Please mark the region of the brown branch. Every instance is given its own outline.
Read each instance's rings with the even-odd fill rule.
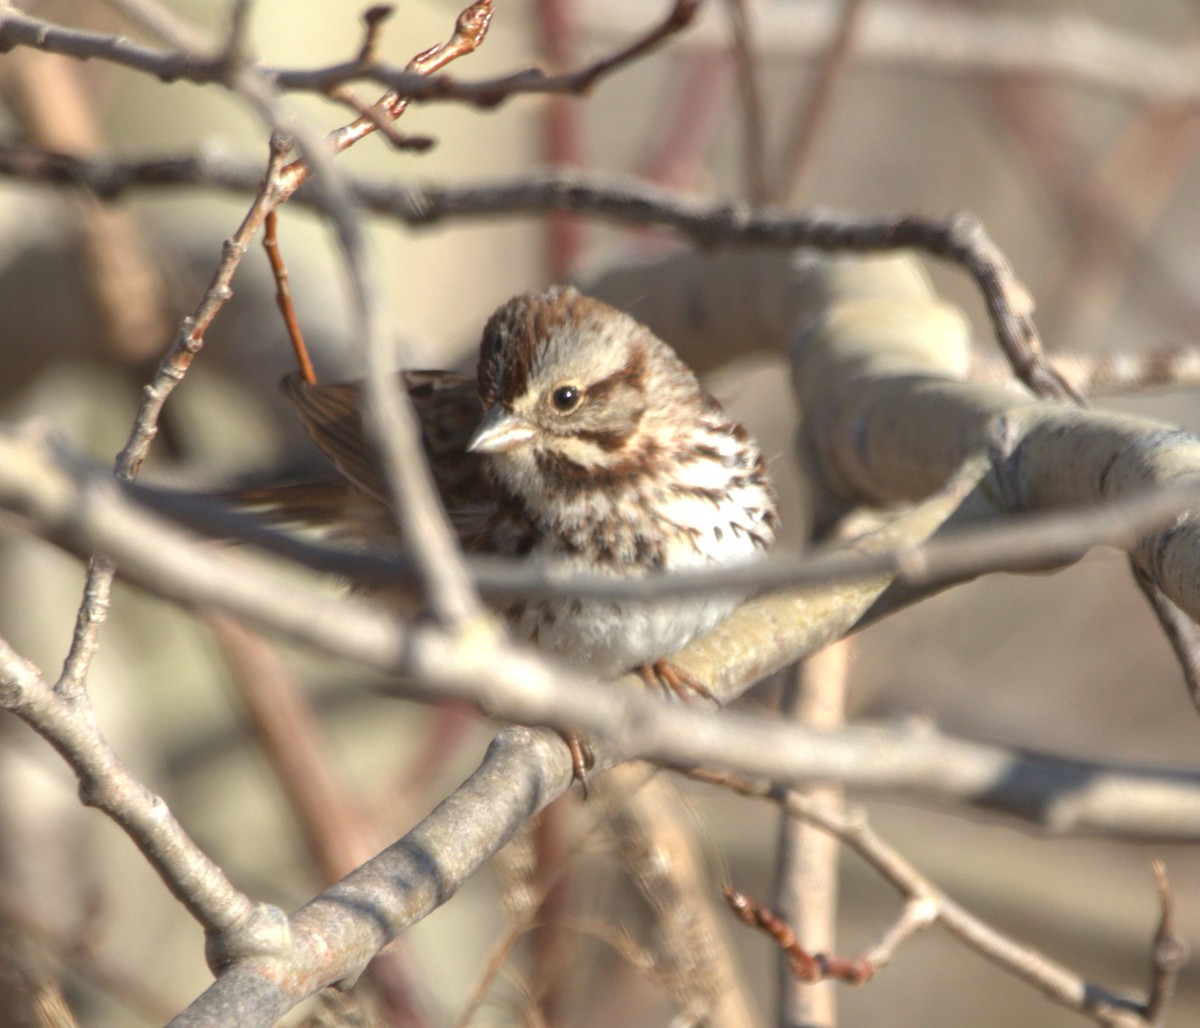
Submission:
[[[744,134],[743,153],[746,194],[753,205],[765,204],[771,196],[766,174],[766,134],[762,92],[759,81],[759,63],[751,18],[747,0],[725,0],[731,29],[733,60],[736,68]]]
[[[686,56],[670,87],[670,97],[664,100],[660,122],[646,146],[646,154],[637,162],[637,179],[664,187],[687,190],[695,188],[706,176],[706,155],[721,126],[720,99],[724,94],[729,76],[728,62],[722,54],[700,52]]]
[[[263,244],[276,284],[276,300],[295,354],[299,371],[304,381],[315,386],[317,379],[292,300],[288,271],[280,250],[277,237],[277,210],[272,210],[267,215],[264,222]]]
[[[1000,346],[1018,378],[1039,395],[1078,401],[1077,394],[1046,361],[1031,316],[1031,300],[978,220],[966,213],[939,220],[906,215],[878,218],[823,213],[797,216],[767,209],[750,212],[734,205],[701,203],[627,179],[560,170],[540,173],[514,182],[464,187],[415,189],[390,183],[359,183],[356,195],[366,208],[420,227],[448,219],[563,210],[624,223],[668,227],[702,248],[730,245],[780,248],[813,247],[824,251],[864,253],[914,249],[960,265],[981,290]],[[204,172],[193,159],[170,165],[97,166],[96,183],[107,196],[131,186],[131,175],[144,174],[155,183],[193,181]],[[87,165],[57,156],[44,160],[0,150],[0,170],[32,177],[40,174],[62,179],[86,173]],[[233,173],[222,180],[239,188],[245,180]]]
[[[337,86],[356,81],[375,81],[403,102],[453,100],[488,109],[521,94],[583,95],[589,92],[600,80],[649,53],[692,23],[702,0],[676,0],[664,19],[625,47],[583,68],[551,77],[535,69],[479,82],[460,82],[443,75],[426,77],[446,62],[428,53],[418,56],[419,67],[400,70],[362,60],[361,54],[351,61],[311,70],[263,68],[261,73],[277,90],[328,94]],[[81,59],[101,59],[154,76],[165,82],[184,80],[197,84],[214,83],[227,84],[229,52],[208,46],[198,51],[160,50],[134,43],[127,38],[77,30],[24,14],[14,7],[0,8],[0,53],[22,45]],[[481,0],[467,10],[479,13],[484,6],[490,8],[492,0]]]
[[[98,316],[101,341],[110,354],[126,364],[137,367],[158,352],[169,332],[162,276],[149,259],[145,240],[131,211],[100,205],[94,196],[81,192],[63,198],[70,204],[71,220],[83,259],[87,289]],[[0,86],[27,138],[44,148],[86,156],[101,150],[102,138],[93,104],[79,66],[55,56],[26,51],[10,55],[0,70]]]
[[[541,136],[542,160],[557,166],[577,166],[583,163],[585,123],[579,106],[564,97],[548,97],[542,111]],[[577,48],[572,0],[539,0],[537,21],[540,51],[547,64],[556,71],[567,67],[573,59]],[[583,247],[583,235],[579,219],[567,212],[558,212],[546,220],[544,242],[544,271],[551,282],[563,281],[571,276]]]
[[[1056,351],[1055,366],[1080,394],[1089,397],[1122,395],[1153,390],[1193,389],[1200,386],[1200,350],[1193,346],[1169,345],[1142,352],[1105,352],[1093,353]],[[1010,380],[1010,370],[1000,360],[984,357],[973,362],[970,372],[971,380],[995,384]]]
[[[672,36],[681,32],[692,23],[704,0],[675,0],[671,9],[660,24],[647,32],[642,37],[616,53],[595,63],[590,67],[575,73],[545,80],[543,84],[551,91],[581,94],[586,93],[603,77],[655,50]]]
[[[317,724],[315,715],[293,676],[270,645],[225,615],[212,614],[207,619],[229,666],[234,685],[268,763],[277,778],[324,884],[333,882],[376,853],[383,841],[364,815],[360,804],[334,770],[334,761]],[[425,1024],[420,996],[404,950],[394,945],[371,965],[371,976],[394,1023],[412,1028]]]
[[[799,970],[812,974],[854,980],[856,975],[869,977],[890,958],[896,946],[926,925],[937,922],[968,947],[1034,987],[1059,1004],[1087,1016],[1099,1024],[1113,1026],[1147,1025],[1144,1005],[1091,983],[1038,951],[1001,933],[948,897],[870,828],[861,810],[838,815],[770,783],[739,780],[723,774],[699,773],[696,777],[746,796],[766,798],[780,805],[789,815],[807,820],[849,847],[908,900],[900,918],[867,955],[834,963],[804,954],[796,957]],[[788,926],[770,923],[770,912],[765,912],[769,930],[778,940],[791,941]],[[762,923],[750,904],[750,924]]]
[[[1036,14],[1030,8],[984,9],[977,6],[935,6],[895,0],[873,0],[864,18],[856,50],[860,61],[870,67],[922,77],[936,76],[975,80],[1013,74],[1070,84],[1099,94],[1135,100],[1172,100],[1194,104],[1200,96],[1200,74],[1190,40],[1133,32],[1129,26],[1073,14],[1058,6]],[[820,2],[759,4],[760,48],[766,61],[815,62],[827,53],[838,29],[839,0]],[[644,0],[608,0],[603,5],[588,5],[593,32],[617,32],[644,7]],[[700,23],[681,45],[691,50],[720,49],[724,44],[724,29],[710,21]]]
[[[682,200],[675,193],[617,180],[552,171],[508,185],[412,192],[406,189],[373,190],[372,209],[386,210],[414,224],[432,224],[447,217],[561,209],[620,221],[669,227],[703,248],[732,244],[791,248],[808,246],[822,250],[861,253],[914,249],[960,265],[980,289],[998,341],[1015,374],[1037,395],[1079,402],[1079,398],[1046,361],[1032,318],[1032,302],[1004,257],[977,219],[966,213],[939,220],[912,216],[869,218],[825,213],[795,216],[772,210],[748,211],[741,207]]]
[[[1174,902],[1164,863],[1156,858],[1152,865],[1161,912],[1153,947],[1150,987],[1144,1009],[1145,1021],[1150,1028],[1158,1028],[1165,1023],[1170,1002],[1175,990],[1179,974],[1190,958],[1189,946],[1177,932],[1174,914]]]
[[[882,953],[878,962],[866,957],[842,957],[824,953],[811,954],[800,945],[791,927],[762,904],[729,887],[724,887],[722,893],[730,909],[748,926],[759,928],[772,938],[786,956],[793,975],[798,981],[811,984],[826,981],[840,981],[855,985],[862,984],[872,978],[891,955],[894,945],[889,942],[889,948]],[[915,925],[919,919],[912,917],[907,920]],[[921,928],[928,924],[929,918],[925,918]]]
[[[829,122],[837,89],[848,68],[866,7],[866,0],[840,0],[836,31],[815,72],[815,76],[802,106],[798,105],[791,118],[792,132],[783,152],[783,158],[772,196],[775,201],[789,207],[797,205],[801,200],[807,178],[813,166],[817,143]]]
[[[368,104],[361,100],[348,85],[333,87],[328,95],[330,99],[347,106],[360,118],[369,122],[394,150],[416,153],[426,153],[436,145],[436,139],[426,136],[408,136],[400,134],[390,122],[389,115],[375,104]]]
[[[405,73],[422,80],[457,59],[473,53],[482,43],[487,33],[493,13],[493,0],[478,0],[459,13],[450,41],[429,47],[413,57],[406,66]],[[332,153],[340,153],[377,129],[381,124],[398,119],[408,107],[411,98],[391,89],[372,105],[372,109],[347,126],[330,134],[328,141]],[[308,169],[300,162],[296,162],[291,172],[299,177],[298,186],[308,174]],[[337,85],[331,83],[329,93]]]

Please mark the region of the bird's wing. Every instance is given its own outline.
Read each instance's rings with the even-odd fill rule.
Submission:
[[[401,379],[417,412],[422,440],[444,503],[453,517],[459,509],[486,501],[487,495],[477,457],[466,452],[466,446],[482,415],[474,380],[444,371],[401,372]],[[361,415],[362,383],[311,385],[295,374],[284,379],[281,387],[314,442],[342,474],[367,495],[382,504],[389,505],[389,492],[376,445],[367,437]]]

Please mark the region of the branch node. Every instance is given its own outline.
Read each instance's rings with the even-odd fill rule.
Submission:
[[[206,936],[205,949],[206,960],[214,975],[218,975],[233,964],[245,959],[266,957],[280,959],[288,957],[293,947],[289,918],[281,909],[271,904],[257,903],[252,906],[248,916],[231,926],[219,931],[209,931]]]
[[[1151,865],[1158,894],[1161,914],[1152,949],[1151,983],[1144,1009],[1145,1024],[1153,1027],[1163,1024],[1181,970],[1190,958],[1190,950],[1186,941],[1176,932],[1173,896],[1163,861],[1155,858]]]

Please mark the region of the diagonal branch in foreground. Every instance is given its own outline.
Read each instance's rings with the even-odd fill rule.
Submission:
[[[21,718],[60,753],[78,777],[81,801],[104,812],[123,828],[174,895],[205,929],[210,961],[214,967],[237,955],[287,952],[290,947],[286,918],[278,908],[252,901],[233,886],[222,870],[198,848],[171,813],[163,799],[150,791],[124,765],[99,730],[88,700],[63,696],[48,683],[37,668],[17,654],[6,641],[0,639],[0,706]]]

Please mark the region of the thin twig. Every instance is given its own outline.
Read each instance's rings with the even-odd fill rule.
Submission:
[[[355,195],[369,209],[421,227],[456,218],[563,210],[624,223],[668,227],[703,248],[727,245],[790,248],[808,246],[827,251],[884,252],[913,249],[959,264],[980,288],[999,344],[1018,378],[1040,396],[1079,401],[1079,396],[1046,361],[1031,315],[1032,303],[1005,259],[976,218],[966,213],[939,220],[906,215],[878,218],[822,213],[798,216],[767,209],[748,211],[738,206],[697,202],[632,180],[565,170],[550,170],[512,182],[463,187],[418,189],[387,183],[360,183]],[[98,166],[96,185],[111,196],[131,185],[130,172],[146,175],[153,183],[194,181],[202,171],[193,159],[173,165]],[[0,172],[61,180],[84,174],[89,165],[56,155],[44,161],[0,149]],[[223,180],[242,188],[245,180],[234,174]]]
[[[1056,13],[1045,17],[875,1],[862,29],[858,54],[873,66],[973,77],[1015,73],[1058,79],[1119,96],[1195,103],[1200,97],[1200,78],[1191,48],[1135,35],[1125,28],[1110,27],[1093,19]],[[224,76],[206,40],[197,39],[193,29],[187,46],[170,29],[174,20],[155,15],[156,35],[170,39],[175,49],[162,51],[110,35],[72,30],[6,7],[0,9],[0,50],[24,44],[82,59],[100,58],[168,81],[221,82]],[[460,83],[444,76],[423,80],[393,69],[352,61],[313,70],[262,69],[281,89],[324,93],[341,82],[372,80],[418,101],[453,100],[487,107],[524,93],[586,91],[598,77],[620,67],[610,57],[594,68],[554,79],[535,71],[474,83]],[[836,7],[832,4],[763,4],[762,44],[766,53],[786,53],[791,61],[824,53],[834,32]],[[699,3],[681,3],[652,34],[653,42],[629,48],[618,55],[624,62],[639,57],[691,22]],[[644,12],[644,0],[630,0],[625,4],[607,3],[602,9],[625,29],[630,11]],[[157,6],[142,0],[105,0],[123,11]],[[692,36],[694,46],[716,46],[716,32],[705,34],[703,25]]]
[[[744,138],[743,152],[746,193],[751,203],[757,206],[766,203],[770,197],[766,168],[766,134],[763,101],[758,72],[759,63],[751,18],[747,0],[724,0],[729,18],[733,44],[732,48],[740,98]]]
[[[1195,622],[1169,598],[1144,569],[1130,559],[1131,574],[1138,588],[1142,592],[1169,644],[1182,674],[1185,686],[1196,710],[1200,713],[1200,643]]]
[[[815,75],[804,102],[790,119],[793,131],[783,151],[783,157],[771,198],[786,207],[796,207],[802,199],[806,182],[812,169],[818,141],[828,125],[837,89],[849,65],[866,6],[866,0],[841,0],[835,34],[815,71]]]
[[[362,16],[365,28],[363,41],[356,59],[363,64],[376,63],[379,59],[379,53],[382,40],[382,29],[384,24],[394,13],[394,8],[390,5],[376,5],[366,10]]]
[[[1089,397],[1125,395],[1155,390],[1195,389],[1200,386],[1200,350],[1194,346],[1168,345],[1144,352],[1130,353],[1112,351],[1095,353],[1056,351],[1055,366],[1080,394]],[[969,375],[973,381],[1000,383],[1011,379],[1010,368],[998,359],[984,357],[973,362]]]
[[[405,69],[407,75],[423,78],[431,75],[455,60],[473,53],[483,42],[491,22],[494,0],[478,0],[461,12],[456,22],[453,36],[445,43],[437,44],[422,51],[410,60]],[[372,105],[372,111],[361,116],[349,125],[330,134],[329,145],[332,152],[339,153],[373,132],[384,122],[397,120],[407,109],[411,98],[391,89]],[[297,164],[295,174],[306,175],[308,170]]]
[[[1164,863],[1156,858],[1152,866],[1160,907],[1160,920],[1154,937],[1150,986],[1144,1010],[1145,1021],[1150,1028],[1159,1028],[1165,1021],[1179,974],[1190,958],[1189,946],[1178,933],[1175,925],[1174,902]]]
[[[889,959],[896,945],[934,920],[970,948],[1031,985],[1062,1006],[1083,1013],[1099,1024],[1125,1027],[1144,1024],[1143,1005],[1089,982],[1031,947],[1011,939],[952,900],[870,828],[861,810],[837,815],[769,782],[752,782],[717,773],[697,773],[696,777],[746,796],[766,798],[782,806],[792,816],[805,819],[845,843],[912,904],[867,956],[840,966],[849,974],[865,972],[868,976]],[[818,959],[814,971],[823,972]]]
[[[411,136],[401,135],[391,123],[388,115],[376,105],[363,102],[348,85],[333,87],[329,94],[329,98],[350,108],[359,117],[371,123],[375,130],[394,150],[418,153],[426,153],[436,145],[436,140],[427,136]]]
[[[392,379],[390,332],[373,266],[368,257],[357,208],[331,158],[374,131],[378,118],[362,116],[321,143],[303,121],[293,121],[291,130],[303,154],[281,170],[272,209],[287,201],[317,171],[313,186],[319,192],[321,205],[334,227],[352,290],[352,335],[361,340],[368,372],[365,391],[365,425],[376,444],[392,501],[392,511],[422,579],[423,595],[434,615],[449,622],[475,622],[482,615],[478,598],[474,595],[420,445],[415,413]],[[419,53],[408,65],[420,76],[474,51],[484,38],[491,18],[491,0],[480,0],[460,13],[450,40]],[[272,84],[257,67],[242,61],[231,75],[233,88],[272,126],[277,139],[285,119]],[[407,100],[390,91],[375,104],[379,112],[394,120],[407,108]]]
[[[774,940],[786,957],[795,980],[808,984],[830,981],[840,981],[855,985],[865,983],[889,960],[896,944],[912,933],[889,932],[886,943],[876,947],[878,962],[865,957],[842,957],[825,953],[812,954],[800,945],[792,928],[762,904],[729,887],[724,887],[722,892],[728,906],[748,926],[760,928]],[[918,917],[906,919],[916,928]],[[920,927],[924,927],[930,922],[928,916]]]
[[[203,346],[205,332],[218,312],[232,295],[229,285],[250,241],[273,204],[276,181],[284,160],[283,150],[273,142],[264,183],[234,236],[224,246],[221,260],[208,287],[192,314],[183,320],[179,332],[151,382],[146,386],[130,435],[115,461],[114,472],[119,480],[129,481],[137,476],[158,430],[158,424],[164,404]],[[107,618],[116,569],[114,564],[102,555],[91,560],[71,645],[55,690],[66,698],[77,699],[83,694],[85,678],[97,648],[100,629]]]
[[[263,245],[276,283],[276,301],[288,332],[301,376],[306,383],[315,386],[317,379],[292,300],[288,271],[278,244],[277,232],[278,212],[272,209],[264,221]]]

